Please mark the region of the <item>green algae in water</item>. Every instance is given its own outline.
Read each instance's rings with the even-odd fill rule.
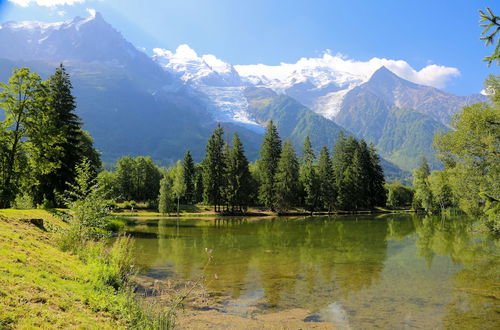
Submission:
[[[222,300],[225,311],[238,315],[248,317],[255,313],[302,308],[311,311],[310,319],[332,322],[339,328],[402,328],[407,327],[430,328],[473,328],[492,329],[500,327],[500,242],[471,232],[471,219],[456,217],[443,218],[411,215],[383,215],[385,216],[327,217],[244,219],[168,219],[153,220],[128,228],[137,238],[138,255],[137,262],[147,269],[147,275],[153,279],[171,278],[189,280],[198,278],[207,259],[206,249],[213,250],[213,260],[205,270],[205,288],[212,295]]]

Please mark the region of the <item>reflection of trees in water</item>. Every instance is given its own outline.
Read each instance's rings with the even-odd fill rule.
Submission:
[[[472,237],[470,236],[471,226],[471,222],[467,221],[454,220],[433,216],[428,216],[422,217],[414,216],[413,221],[418,238],[416,245],[419,249],[419,256],[425,258],[430,268],[435,255],[450,256],[453,263],[461,263],[468,250],[470,247],[468,243]]]
[[[406,238],[411,235],[415,232],[415,228],[414,224],[412,220],[412,215],[385,215],[377,220],[387,221],[388,227],[387,239],[392,239],[401,240]]]
[[[367,217],[318,218],[262,220],[181,220],[179,228],[173,220],[161,220],[158,225],[159,240],[149,239],[145,243],[156,249],[157,259],[170,264],[173,271],[182,278],[196,278],[207,259],[205,248],[212,249],[214,258],[205,273],[207,289],[211,292],[243,298],[262,289],[264,296],[260,302],[269,307],[275,306],[286,308],[301,306],[313,310],[321,309],[336,300],[344,301],[351,294],[371,287],[379,281],[387,255],[388,240],[416,240],[418,256],[425,259],[430,268],[437,259],[433,256],[449,256],[454,263],[464,267],[452,278],[456,291],[452,296],[452,301],[445,308],[448,313],[443,324],[450,327],[461,322],[475,328],[483,323],[489,327],[498,323],[499,271],[499,242],[478,239],[478,234],[472,234],[470,222],[412,215],[405,216],[397,215],[375,219]],[[498,297],[488,299],[488,295]],[[215,273],[219,279],[214,281]]]
[[[219,280],[208,281],[208,288],[213,291],[231,295],[236,298],[240,296],[242,288],[248,291],[263,288],[266,306],[286,305],[295,306],[309,301],[315,309],[332,302],[332,295],[348,295],[350,291],[363,289],[372,285],[379,277],[386,255],[387,222],[363,219],[338,221],[334,219],[320,218],[292,219],[281,218],[273,221],[222,220],[191,226],[181,226],[176,236],[177,229],[169,220],[159,222],[159,248],[162,257],[172,263],[175,272],[184,278],[193,278],[206,260],[205,248],[214,250],[214,260],[206,270],[205,278],[212,279],[216,273]],[[257,278],[247,279],[249,275]]]
[[[426,259],[431,267],[433,257],[437,255],[450,257],[453,262],[464,267],[453,276],[454,291],[452,300],[446,307],[447,314],[443,321],[444,327],[460,327],[474,329],[482,328],[487,329],[500,328],[500,241],[484,237],[477,233],[472,233],[472,224],[469,219],[457,220],[449,220],[436,217],[429,217],[421,218],[415,217],[414,222],[418,236],[417,244],[420,255]]]

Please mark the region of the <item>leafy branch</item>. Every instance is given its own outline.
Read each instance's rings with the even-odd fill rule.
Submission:
[[[479,9],[480,17],[480,26],[484,28],[481,34],[480,40],[484,40],[487,46],[495,43],[495,38],[500,30],[500,17],[495,15],[488,6],[485,11]],[[500,65],[500,42],[497,42],[495,49],[492,55],[484,57],[483,60],[488,62],[488,67],[496,59]]]

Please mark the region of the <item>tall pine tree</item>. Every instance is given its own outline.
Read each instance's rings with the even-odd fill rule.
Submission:
[[[206,155],[203,161],[203,175],[204,197],[205,203],[214,205],[214,212],[220,211],[220,206],[223,202],[224,177],[225,173],[224,144],[223,136],[224,132],[223,129],[219,124],[209,139],[206,148]]]
[[[189,150],[185,154],[183,161],[184,173],[184,180],[186,187],[186,192],[184,198],[186,204],[190,204],[194,203],[195,187],[195,167],[193,159]]]
[[[227,158],[227,175],[226,182],[227,192],[226,196],[228,204],[233,212],[237,209],[238,211],[242,211],[247,208],[250,196],[251,176],[249,169],[249,163],[244,153],[244,149],[240,139],[237,133],[234,133],[232,147]]]
[[[369,149],[370,164],[371,164],[369,176],[370,176],[369,185],[370,207],[372,208],[375,206],[385,206],[387,201],[387,196],[385,188],[385,179],[383,169],[380,163],[380,158],[376,151],[375,147],[371,143]]]
[[[331,159],[327,147],[323,146],[320,153],[318,161],[318,176],[319,184],[320,200],[320,204],[322,208],[328,210],[329,213],[334,209],[337,196],[335,185],[335,181]]]
[[[302,186],[304,192],[303,201],[305,209],[312,213],[316,209],[319,199],[319,183],[315,163],[315,155],[308,135],[304,142],[303,152],[303,156],[301,160],[300,175],[300,182]]]
[[[54,135],[61,134],[64,138],[52,148],[60,150],[51,161],[58,166],[52,171],[39,178],[40,184],[34,196],[35,202],[39,203],[45,200],[55,203],[57,194],[62,194],[68,187],[68,183],[73,183],[76,175],[75,168],[84,159],[90,160],[92,172],[96,175],[101,165],[99,155],[95,150],[93,146],[93,142],[87,132],[83,131],[80,118],[75,114],[76,106],[76,102],[75,98],[72,94],[72,86],[69,75],[61,62],[54,74],[44,83],[46,88],[48,104],[52,111],[50,121],[55,127]]]
[[[199,203],[203,201],[203,194],[204,190],[203,181],[203,168],[202,164],[196,164],[195,167],[195,188],[194,199],[194,203]]]
[[[365,141],[363,139],[359,141],[355,154],[358,158],[354,157],[353,160],[354,169],[356,180],[355,188],[356,192],[356,208],[367,209],[373,206],[371,202],[372,198],[371,194],[373,189],[371,189],[372,184],[372,180],[371,176],[372,172],[372,166],[369,149]]]
[[[276,185],[275,178],[281,153],[281,141],[277,129],[272,120],[268,123],[266,132],[260,152],[259,169],[261,177],[261,183],[259,189],[259,198],[262,204],[274,211],[276,203]]]
[[[279,212],[285,212],[295,205],[299,202],[299,191],[300,187],[299,180],[299,163],[292,144],[288,139],[284,145],[279,162],[276,175],[275,209]]]

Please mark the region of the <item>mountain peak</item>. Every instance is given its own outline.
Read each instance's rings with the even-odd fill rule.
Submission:
[[[186,44],[182,44],[174,51],[158,48],[153,49],[154,55],[152,59],[167,71],[171,72],[179,76],[183,81],[210,86],[242,86],[242,82],[240,77],[232,65],[223,61],[211,54],[207,54],[200,56],[190,47]]]
[[[374,72],[369,80],[369,81],[383,79],[383,80],[392,79],[402,79],[393,72],[390,70],[385,66],[382,66]]]
[[[94,9],[87,9],[87,11],[89,14],[89,18],[101,20],[103,20],[103,18],[100,12],[99,12]]]

